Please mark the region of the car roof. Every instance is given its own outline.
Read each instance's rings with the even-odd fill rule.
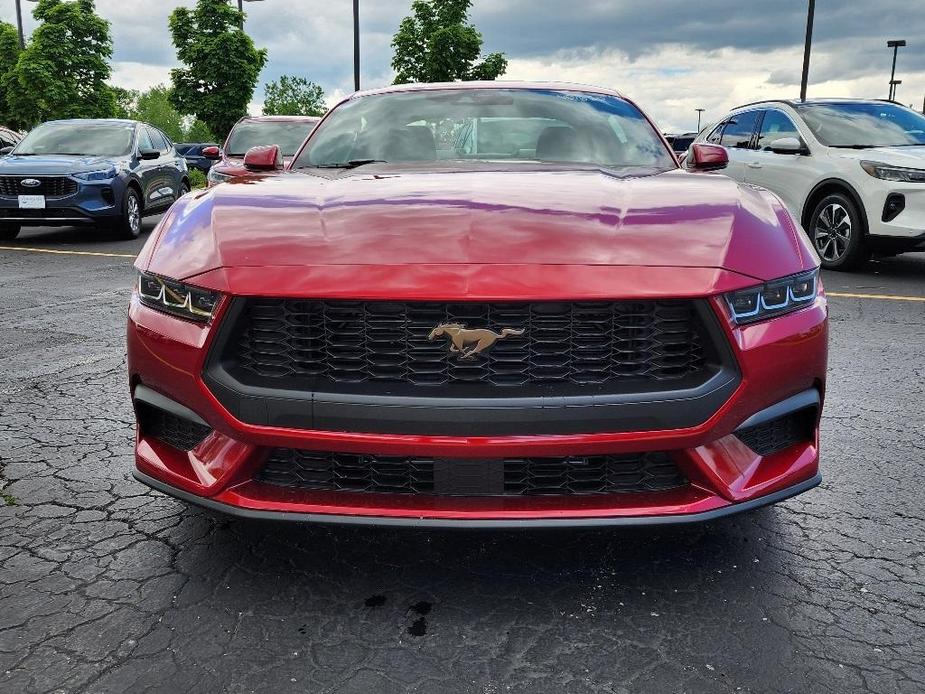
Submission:
[[[128,119],[122,119],[110,118],[106,119],[100,118],[94,119],[62,119],[46,121],[42,124],[50,123],[59,124],[82,124],[86,125],[107,124],[114,124],[135,125],[141,123],[140,121]]]
[[[855,98],[843,97],[832,97],[828,98],[818,98],[808,99],[804,101],[797,99],[775,99],[761,100],[740,105],[729,110],[734,111],[754,106],[778,104],[783,104],[794,107],[804,104],[827,104],[850,103],[897,103],[886,99]]]
[[[238,122],[262,122],[283,121],[296,122],[313,123],[320,120],[319,116],[282,115],[272,115],[270,116],[263,115],[259,116],[245,116]]]
[[[541,82],[496,80],[494,81],[477,81],[430,83],[414,83],[398,85],[393,85],[376,89],[357,92],[349,96],[345,100],[378,94],[389,93],[440,90],[506,89],[552,90],[589,92],[625,98],[623,94],[615,90],[591,85],[567,82],[545,81]]]

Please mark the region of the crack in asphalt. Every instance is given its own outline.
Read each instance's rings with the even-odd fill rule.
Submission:
[[[833,299],[831,378],[822,439],[824,483],[817,489],[772,508],[706,525],[674,529],[500,533],[294,526],[233,520],[193,508],[143,487],[131,479],[133,419],[126,383],[123,334],[130,268],[97,260],[63,310],[48,311],[62,281],[74,288],[77,269],[54,256],[38,267],[24,254],[4,263],[0,349],[6,355],[0,381],[0,488],[18,503],[0,506],[0,692],[434,692],[704,692],[840,692],[916,693],[925,690],[925,496],[920,484],[925,412],[920,346],[925,340],[925,317],[918,306]]]

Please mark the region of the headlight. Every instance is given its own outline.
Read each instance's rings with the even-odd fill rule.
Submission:
[[[724,297],[734,321],[739,325],[752,323],[795,311],[812,303],[817,296],[818,280],[818,269],[798,274],[746,289],[728,293]]]
[[[209,170],[207,176],[207,180],[210,185],[215,185],[222,182],[233,178],[233,176],[228,174],[222,173],[216,170],[214,166]]]
[[[107,168],[109,169],[87,172],[81,172],[73,174],[75,178],[87,181],[100,181],[109,180],[115,178],[118,172],[115,167]]]
[[[912,168],[898,167],[877,162],[867,161],[863,161],[859,164],[868,174],[876,178],[889,181],[900,182],[904,182],[925,183],[925,170]]]
[[[220,298],[220,294],[173,280],[140,271],[138,278],[137,291],[141,302],[153,309],[195,321],[205,322],[211,319]]]

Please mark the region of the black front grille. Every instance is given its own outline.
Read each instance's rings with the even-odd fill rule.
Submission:
[[[736,431],[736,436],[755,452],[762,456],[766,456],[783,450],[797,443],[813,440],[817,412],[815,408],[809,408],[754,426]]]
[[[268,384],[298,380],[318,389],[336,390],[331,384],[399,384],[434,387],[468,383],[504,387],[543,385],[605,386],[622,382],[675,382],[704,372],[708,361],[705,344],[709,339],[694,301],[649,301],[478,303],[385,302],[247,299],[227,342],[223,358],[226,365]],[[454,323],[472,329],[488,329],[502,337],[483,352],[469,356],[451,350],[450,335],[429,338],[435,326]]]
[[[488,460],[451,460],[417,457],[384,457],[368,455],[314,452],[295,449],[274,449],[257,477],[258,481],[301,490],[456,496],[561,496],[653,492],[669,490],[688,484],[669,454],[663,453],[620,455],[571,456],[562,458],[516,458]]]
[[[48,198],[60,198],[75,194],[78,189],[77,183],[72,179],[61,176],[0,176],[0,196],[7,197],[15,197],[19,195],[43,195]],[[37,186],[24,186],[22,181],[30,179],[40,182]]]
[[[136,407],[139,425],[144,435],[149,436],[177,449],[184,451],[190,451],[202,442],[212,431],[209,427],[199,423],[193,422],[166,411],[143,402],[136,401]]]

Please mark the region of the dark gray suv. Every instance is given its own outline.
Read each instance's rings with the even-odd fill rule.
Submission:
[[[178,198],[190,190],[186,160],[176,152],[172,142],[157,128],[137,121],[109,119],[48,121],[32,130],[11,151],[0,157],[0,239],[12,240],[23,226],[61,226],[84,225],[110,229],[122,238],[133,238],[141,234],[141,217],[164,211]]]

